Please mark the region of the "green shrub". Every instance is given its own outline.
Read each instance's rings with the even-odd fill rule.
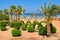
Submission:
[[[38,30],[41,26],[42,27],[44,26],[40,23],[38,23]]]
[[[5,20],[1,20],[0,23],[0,27],[2,31],[5,31],[6,29],[7,21]]]
[[[26,24],[29,25],[31,24],[30,20],[28,20]]]
[[[38,24],[38,21],[34,21],[33,24],[34,25]]]
[[[14,27],[14,22],[11,22],[9,23],[10,27]]]
[[[7,22],[6,20],[1,20],[0,22],[0,26],[6,26]]]
[[[1,31],[6,31],[6,27],[1,26]]]
[[[1,25],[0,28],[1,30]]]
[[[12,36],[15,37],[21,36],[21,31],[16,29],[13,29],[12,32]]]
[[[56,33],[56,29],[57,28],[53,27],[52,26],[51,33]]]
[[[38,22],[37,21],[33,21],[33,25],[34,29],[37,23],[38,25]]]
[[[51,33],[56,33],[56,28],[52,25],[54,24],[50,23]],[[47,27],[47,26],[46,25],[46,27]]]
[[[3,20],[3,13],[0,13],[0,20]]]
[[[20,25],[21,27],[20,22],[15,22],[14,25],[15,30],[16,29],[20,29]]]
[[[28,28],[28,32],[34,32],[35,30],[36,29],[32,26],[34,25],[30,25]]]
[[[26,23],[26,25],[28,28],[31,24],[30,20],[29,19]]]
[[[22,26],[22,30],[26,30],[27,28],[26,24],[23,24]]]
[[[7,13],[4,17],[4,20],[9,20],[9,15]]]
[[[39,35],[46,35],[47,33],[46,27],[43,27],[39,28]]]
[[[24,23],[25,24],[23,20],[20,21],[21,27]]]

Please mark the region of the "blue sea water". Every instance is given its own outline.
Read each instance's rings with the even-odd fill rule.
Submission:
[[[19,16],[22,18],[26,18],[30,17],[35,18],[44,18],[44,15],[40,13],[36,13],[37,15],[38,16],[33,16],[29,13],[25,13]],[[59,14],[54,17],[60,18],[60,14]]]
[[[34,16],[29,13],[25,13],[20,16],[26,18],[28,17],[39,18],[41,18],[45,16],[42,14],[37,13],[36,12],[37,16]]]

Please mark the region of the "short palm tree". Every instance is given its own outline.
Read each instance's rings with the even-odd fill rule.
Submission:
[[[41,10],[37,10],[44,15],[46,19],[47,25],[47,36],[50,36],[51,35],[51,31],[50,28],[51,30],[50,25],[52,17],[60,13],[60,7],[56,5],[49,5],[52,3],[49,3],[48,7],[46,4],[42,6],[41,5]]]
[[[10,7],[10,23],[12,20],[12,14],[15,12],[13,11],[17,8],[13,5],[11,6]]]

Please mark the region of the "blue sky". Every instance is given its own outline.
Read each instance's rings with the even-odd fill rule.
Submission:
[[[37,11],[35,10],[39,9],[42,4],[47,3],[47,5],[50,1],[53,5],[54,4],[60,5],[60,0],[0,0],[0,10],[6,9],[10,9],[8,8],[12,5],[15,5],[17,7],[19,5],[23,7],[24,10],[25,8],[26,12],[27,13],[33,12],[37,13]]]

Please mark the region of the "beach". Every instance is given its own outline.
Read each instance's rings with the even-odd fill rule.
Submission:
[[[20,29],[22,33],[23,34],[19,37],[13,37],[11,33],[11,30],[14,29],[9,27],[11,26],[7,26],[5,27],[9,30],[4,31],[0,31],[0,40],[60,40],[60,22],[57,18],[57,20],[52,20],[52,24],[53,24],[55,28],[56,26],[57,31],[56,34],[53,34],[49,37],[44,36],[43,38],[43,36],[38,34],[38,31],[36,26],[35,31],[36,32],[30,33],[26,30],[27,31],[23,31]],[[44,21],[44,18],[38,19],[40,18],[34,19],[33,18],[29,19],[31,22],[32,24],[34,20],[38,21],[39,22]],[[24,18],[26,19],[23,18],[19,20],[22,20],[26,23],[28,19]],[[45,23],[42,24],[45,25]]]

